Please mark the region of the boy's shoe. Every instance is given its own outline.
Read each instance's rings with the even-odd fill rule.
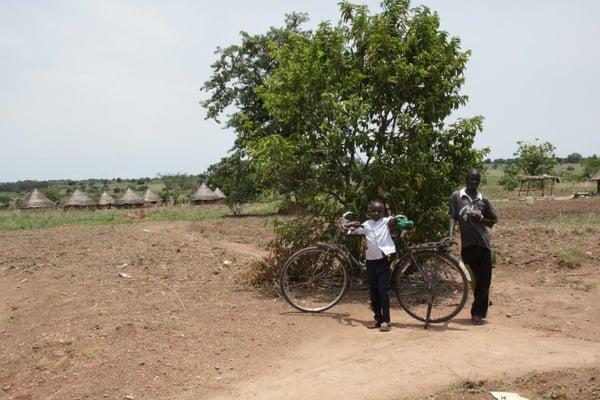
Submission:
[[[379,322],[375,321],[370,324],[368,325],[367,326],[368,329],[373,329],[380,328],[381,326],[381,324]]]
[[[390,324],[385,322],[382,322],[380,326],[380,331],[383,332],[389,332],[391,328]]]

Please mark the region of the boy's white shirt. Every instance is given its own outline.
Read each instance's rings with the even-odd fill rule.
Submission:
[[[384,217],[376,221],[370,219],[363,223],[362,226],[351,232],[353,234],[364,235],[367,243],[366,256],[366,260],[374,260],[381,259],[384,255],[388,255],[396,252],[395,246],[388,224],[390,217]]]

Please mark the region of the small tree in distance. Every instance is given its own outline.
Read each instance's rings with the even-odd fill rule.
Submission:
[[[197,185],[197,181],[194,176],[185,174],[170,174],[160,175],[159,173],[159,177],[164,185],[164,187],[161,193],[161,198],[164,200],[170,197],[173,201],[173,205],[178,205],[181,201],[181,196],[186,193],[190,193]]]
[[[518,159],[518,165],[523,174],[531,176],[546,174],[553,175],[553,169],[558,163],[557,159],[554,153],[555,146],[549,142],[545,142],[538,144],[533,144],[521,141],[518,141],[519,149],[514,154]],[[537,138],[536,142],[540,140]]]
[[[583,168],[583,173],[585,177],[590,178],[596,173],[600,171],[600,157],[594,154],[593,156],[589,157],[586,159],[581,161],[581,164]]]
[[[532,176],[547,174],[552,176],[554,167],[559,163],[554,153],[555,146],[549,142],[545,142],[537,144],[533,144],[522,141],[518,141],[518,150],[513,154],[517,159],[517,163],[509,165],[505,168],[503,177],[498,181],[506,190],[513,191],[518,185],[519,179],[519,175]],[[540,140],[536,138],[536,143]]]

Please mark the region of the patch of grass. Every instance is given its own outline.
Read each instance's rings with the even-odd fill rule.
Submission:
[[[545,392],[544,391],[543,398],[546,399],[567,399],[567,393],[566,388],[562,387],[558,389],[551,389]]]
[[[467,379],[451,385],[441,390],[435,394],[426,398],[429,400],[439,400],[464,398],[467,394],[469,399],[474,398],[488,398],[489,392],[492,391],[504,391],[508,385],[502,380],[496,380],[489,382],[485,380],[475,380]]]
[[[57,267],[62,265],[62,263],[60,259],[55,257],[55,258],[49,260],[49,262],[52,266]]]
[[[595,288],[596,284],[592,282],[587,282],[580,278],[573,278],[566,276],[560,276],[557,280],[558,284],[562,286],[568,286],[576,290],[581,290],[587,292]]]
[[[549,280],[544,276],[538,276],[536,279],[536,283],[540,285],[544,285]]]
[[[171,330],[176,331],[180,329],[179,325],[175,322],[168,324],[168,329]]]
[[[465,380],[449,386],[426,398],[429,400],[478,400],[491,398],[489,391],[515,392],[526,398],[535,399],[600,399],[600,387],[598,383],[600,368],[593,367],[591,368],[569,369],[547,372],[541,372],[535,369],[523,376],[512,379],[505,378],[492,381],[478,380]]]
[[[575,226],[576,228],[571,230],[571,233],[575,235],[581,235],[593,232],[597,232],[597,228],[596,225],[600,225],[600,216],[597,212],[593,214],[590,214],[574,216],[561,216],[553,222],[559,226],[566,226],[571,227]],[[600,205],[600,202],[597,204]]]
[[[581,261],[583,258],[583,253],[581,249],[575,248],[569,248],[567,249],[559,248],[554,250],[554,256],[557,257],[559,265],[566,268],[573,269],[581,266]]]
[[[231,215],[231,210],[224,204],[196,206],[176,206],[143,208],[145,218],[131,219],[125,216],[133,210],[129,209],[81,210],[64,211],[57,209],[30,211],[0,210],[0,232],[8,231],[52,228],[57,226],[74,225],[81,225],[85,226],[102,225],[127,224],[149,221],[197,221]],[[267,215],[276,212],[276,203],[257,203],[246,207],[244,215]]]

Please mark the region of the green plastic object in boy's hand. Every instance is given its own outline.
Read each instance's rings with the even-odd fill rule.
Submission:
[[[414,221],[410,220],[403,218],[405,219],[398,219],[396,222],[396,226],[402,229],[409,229],[414,227]]]

